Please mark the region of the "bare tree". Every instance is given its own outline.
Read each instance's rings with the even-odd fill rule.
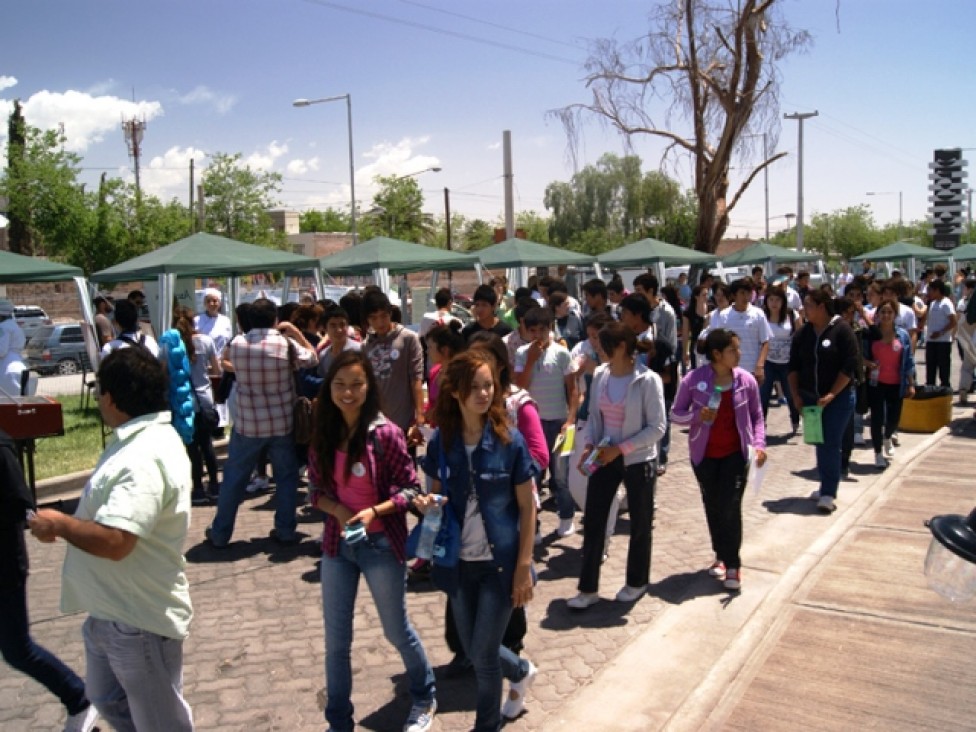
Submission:
[[[773,7],[778,0],[667,0],[650,14],[651,30],[644,36],[623,44],[607,39],[597,41],[586,64],[586,84],[593,96],[589,103],[575,104],[549,112],[563,123],[574,157],[583,121],[593,115],[618,130],[631,145],[637,135],[652,135],[667,141],[662,159],[675,163],[685,156],[690,157],[694,172],[694,190],[700,204],[695,249],[714,252],[729,224],[729,214],[758,173],[787,153],[773,153],[752,168],[730,198],[729,170],[734,157],[757,147],[748,137],[752,132],[770,135],[769,150],[774,150],[779,128],[777,61],[808,46],[812,39],[806,31],[792,29]]]

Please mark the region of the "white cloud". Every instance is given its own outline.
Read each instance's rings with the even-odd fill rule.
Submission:
[[[0,75],[0,91],[14,86],[18,83],[16,78],[11,76]]]
[[[502,142],[494,142],[487,145],[486,149],[490,151],[495,151],[500,150],[502,146]]]
[[[256,151],[247,156],[243,161],[247,166],[261,170],[270,170],[274,165],[276,160],[288,152],[288,147],[287,143],[279,143],[274,139],[267,147],[266,151]]]
[[[99,96],[108,94],[117,87],[117,83],[114,79],[110,78],[102,81],[96,82],[86,89],[84,92],[92,96]]]
[[[155,101],[132,102],[113,96],[94,96],[88,93],[71,90],[64,92],[52,92],[45,90],[34,94],[22,104],[26,122],[30,125],[42,129],[54,129],[63,123],[66,139],[66,148],[72,151],[82,153],[92,144],[102,141],[106,133],[119,133],[122,119],[138,118],[149,121],[163,114],[162,104]],[[4,109],[11,107],[10,101],[2,100],[0,104]]]
[[[308,172],[319,170],[319,159],[317,156],[306,160],[296,158],[289,161],[286,166],[286,170],[289,174],[298,175],[302,175]]]
[[[179,97],[180,104],[189,105],[198,104],[211,105],[219,114],[224,114],[228,112],[233,108],[237,101],[237,97],[232,94],[217,92],[204,85],[199,85],[186,94]]]
[[[430,139],[429,135],[417,138],[404,138],[396,143],[383,142],[376,144],[362,156],[373,161],[355,171],[357,184],[361,179],[365,185],[372,186],[375,176],[400,176],[418,172],[427,168],[439,166],[441,161],[434,156],[418,154],[417,149],[426,145]]]
[[[195,184],[202,182],[202,176],[208,155],[203,151],[193,147],[180,148],[174,145],[161,155],[154,156],[140,170],[141,184],[146,193],[156,196],[165,202],[175,197],[185,201],[188,196],[189,184],[189,163],[192,158],[195,162]],[[134,176],[130,168],[124,167],[120,172],[125,179],[132,181]]]

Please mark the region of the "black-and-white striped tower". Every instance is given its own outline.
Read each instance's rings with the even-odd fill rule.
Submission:
[[[959,246],[964,224],[963,215],[965,208],[966,178],[968,174],[965,169],[968,163],[963,159],[961,148],[934,150],[934,161],[929,163],[930,172],[929,177],[930,183],[929,210],[932,227],[929,232],[933,237],[934,248],[942,250],[950,250]]]

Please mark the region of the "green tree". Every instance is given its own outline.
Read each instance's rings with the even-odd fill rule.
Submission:
[[[729,225],[729,214],[758,173],[786,153],[775,153],[753,167],[736,189],[731,188],[730,171],[734,157],[742,153],[746,134],[773,130],[770,149],[774,151],[778,126],[778,61],[810,44],[810,34],[792,29],[778,13],[775,0],[675,0],[659,4],[651,13],[651,28],[633,41],[599,40],[585,65],[585,82],[592,94],[590,102],[575,104],[550,112],[564,124],[570,143],[570,151],[575,154],[583,120],[594,117],[618,130],[629,141],[648,135],[665,142],[665,158],[690,157],[694,173],[694,190],[698,203],[695,248],[713,253]]]
[[[323,211],[312,209],[301,213],[299,217],[300,233],[321,232],[350,232],[351,224],[349,215],[345,213],[330,207]]]
[[[805,248],[819,252],[826,258],[838,254],[844,260],[879,247],[880,238],[870,208],[865,205],[859,205],[833,211],[832,213],[815,213],[808,224],[804,228],[804,244]]]
[[[11,222],[10,241],[11,251],[25,255],[42,254],[61,258],[86,235],[92,223],[83,187],[78,181],[80,157],[64,149],[64,134],[55,130],[43,131],[25,124],[19,103],[15,104],[8,122],[8,164],[0,179],[0,193],[8,198],[8,215]]]
[[[382,235],[411,242],[425,243],[434,237],[433,218],[423,212],[424,197],[421,188],[413,177],[377,176],[374,180],[381,188],[373,197],[374,211],[362,217],[369,218]]]
[[[281,190],[281,174],[255,170],[243,163],[241,154],[216,153],[203,176],[203,186],[206,215],[205,227],[208,232],[222,235],[238,240],[271,247],[285,248],[286,238],[282,232],[275,231],[268,210],[274,208],[278,203],[276,196]]]
[[[659,171],[641,172],[640,157],[604,154],[595,165],[587,166],[575,174],[569,182],[554,182],[547,186],[544,199],[546,208],[553,213],[549,221],[550,240],[559,245],[596,254],[638,239],[652,236],[681,245],[689,245],[694,239],[687,234],[687,214],[697,208],[682,191],[678,183]]]
[[[515,228],[524,232],[527,239],[536,242],[546,244],[550,244],[550,220],[534,211],[522,211],[515,214]],[[503,221],[499,226],[504,227]]]
[[[489,223],[482,219],[474,219],[468,222],[463,232],[464,251],[476,251],[490,246],[494,241],[494,227]]]

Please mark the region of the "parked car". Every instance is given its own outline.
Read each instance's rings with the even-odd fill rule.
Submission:
[[[28,340],[35,334],[40,327],[53,325],[53,321],[51,320],[43,309],[37,306],[15,306],[14,313],[14,319],[24,332],[25,336]]]
[[[82,370],[91,370],[91,364],[87,353],[80,324],[58,324],[41,326],[30,339],[24,351],[24,359],[27,367],[41,374],[55,374],[68,375],[78,373]]]

